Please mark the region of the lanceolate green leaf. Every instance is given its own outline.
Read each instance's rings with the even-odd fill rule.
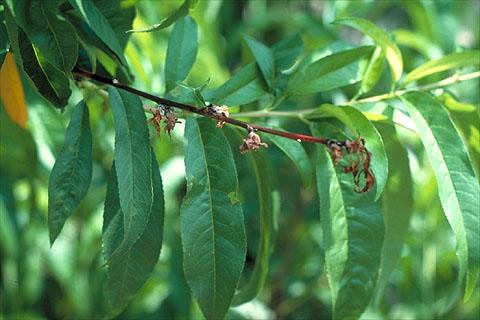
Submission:
[[[374,203],[374,193],[361,194],[355,193],[351,177],[343,173],[339,168],[335,169],[330,155],[323,146],[318,146],[316,171],[320,206],[320,220],[323,233],[323,237],[327,274],[332,294],[334,319],[351,319],[358,318],[368,305],[375,287],[379,270],[384,229],[382,214],[378,203]],[[324,123],[312,125],[312,134],[319,136],[331,136],[333,133],[325,129]]]
[[[48,198],[48,222],[50,233],[50,242],[53,243],[61,231],[66,220],[76,209],[88,190],[92,176],[92,138],[89,121],[88,108],[83,102],[79,102],[75,108],[72,114],[71,120],[66,132],[64,146],[57,158],[49,179]]]
[[[153,199],[148,222],[142,235],[134,244],[120,255],[112,255],[121,244],[123,239],[124,224],[124,215],[120,207],[119,191],[117,181],[117,173],[113,164],[107,188],[107,193],[105,203],[103,233],[102,241],[103,245],[103,252],[105,259],[113,258],[108,263],[106,292],[112,307],[110,315],[114,316],[124,309],[130,299],[146,282],[153,270],[158,260],[162,244],[163,232],[164,206],[162,182],[155,156],[152,149],[151,154],[151,160]]]
[[[408,73],[402,83],[405,85],[409,83],[420,79],[433,74],[449,70],[466,66],[471,65],[480,66],[480,51],[472,51],[460,52],[447,55],[441,58],[436,60],[430,61],[422,65]]]
[[[480,122],[480,111],[476,105],[459,102],[451,94],[446,93],[441,96],[436,98],[448,109],[454,123],[462,135],[473,164],[474,169],[480,182],[480,129],[478,125]]]
[[[122,244],[118,250],[129,249],[143,233],[149,219],[152,197],[152,185],[151,156],[146,119],[140,99],[134,95],[109,87],[108,91],[115,127],[115,152],[116,170],[118,179],[120,206],[123,213],[124,229]]]
[[[268,86],[272,87],[273,85],[275,73],[274,58],[271,49],[259,42],[253,38],[247,35],[243,35],[244,39],[255,59],[259,67]]]
[[[216,127],[215,122],[210,119],[196,119],[191,117],[187,119],[185,131],[186,144],[185,149],[185,160],[187,184],[187,194],[184,199],[181,209],[181,230],[184,258],[184,270],[186,279],[199,304],[200,308],[207,319],[220,319],[224,317],[230,305],[244,265],[246,250],[246,240],[242,209],[237,199],[237,174],[230,147],[222,131]]]
[[[217,104],[240,105],[248,103],[257,100],[267,93],[260,79],[261,75],[257,69],[257,65],[252,63],[244,67],[225,83],[213,92],[210,100]]]
[[[159,23],[148,27],[147,28],[137,29],[127,31],[128,33],[133,32],[150,32],[163,29],[168,27],[174,23],[174,22],[188,14],[190,10],[194,8],[197,4],[199,0],[185,0],[181,6],[175,11],[170,15]]]
[[[276,69],[276,73],[289,68],[294,64],[296,59],[304,50],[304,46],[301,35],[298,33],[296,33],[289,37],[288,37],[277,43],[272,47],[272,52],[274,59],[274,64]]]
[[[416,125],[418,133],[424,145],[437,180],[439,196],[446,216],[456,236],[457,246],[456,250],[460,268],[460,277],[463,281],[466,275],[465,299],[471,295],[477,284],[480,273],[480,244],[478,240],[478,236],[480,229],[480,207],[479,198],[480,190],[478,181],[475,177],[471,162],[461,138],[451,120],[449,115],[441,104],[426,93],[413,92],[407,94],[402,97],[405,106]]]
[[[194,20],[191,17],[187,16],[178,20],[175,24],[169,40],[165,65],[165,73],[166,91],[168,92],[174,88],[177,82],[184,80],[187,76],[196,58],[198,44],[197,41],[197,26]]]
[[[42,96],[57,107],[64,107],[67,103],[69,97],[71,93],[69,86],[69,81],[65,74],[44,61],[43,70],[38,59],[42,57],[41,53],[38,57],[31,43],[22,29],[19,28],[7,8],[5,8],[5,18],[7,30],[12,46],[17,64],[20,64],[33,83],[34,86]],[[46,75],[46,71],[51,71],[48,75]]]
[[[234,296],[233,305],[239,305],[247,302],[253,299],[259,294],[263,287],[268,274],[269,266],[269,260],[274,241],[276,228],[274,220],[274,205],[272,181],[270,167],[266,157],[260,152],[248,153],[255,173],[260,206],[259,210],[260,216],[260,240],[257,254],[255,258],[255,263],[251,277],[246,287],[242,289]],[[239,140],[242,138],[239,136]]]
[[[389,63],[391,68],[392,78],[394,82],[398,81],[402,75],[403,69],[403,62],[401,52],[397,46],[390,38],[388,34],[383,30],[378,27],[373,23],[369,21],[359,18],[353,17],[349,17],[334,21],[334,24],[339,24],[349,26],[358,30],[372,38],[375,43],[382,48],[385,52],[386,57]]]
[[[409,162],[408,155],[404,147],[399,141],[393,126],[389,124],[376,124],[385,142],[385,149],[388,157],[389,175],[387,183],[381,199],[382,203],[382,208],[385,224],[385,238],[382,250],[382,256],[380,272],[377,288],[378,292],[377,297],[381,296],[389,277],[394,270],[400,258],[405,236],[408,230],[410,219],[413,212],[413,183],[409,167]]]
[[[371,168],[375,177],[376,192],[375,199],[376,201],[380,196],[386,183],[388,174],[388,162],[383,144],[383,141],[380,135],[372,123],[359,111],[351,107],[340,107],[326,104],[321,106],[316,110],[304,116],[308,119],[325,118],[336,118],[342,122],[356,135],[364,138],[366,148],[372,153],[371,162]]]
[[[304,187],[310,187],[312,183],[314,176],[314,172],[309,158],[307,154],[302,146],[299,142],[281,137],[271,135],[267,138],[271,141],[289,157],[293,162],[297,168],[302,180]]]
[[[298,71],[293,77],[288,86],[288,91],[297,94],[306,94],[325,91],[355,83],[361,80],[361,73],[358,65],[358,61],[373,51],[373,46],[365,46],[357,48],[334,53],[314,62],[307,67]]]
[[[62,72],[70,72],[77,61],[78,53],[78,41],[73,27],[67,21],[57,18],[57,1],[15,1],[10,6],[17,21],[26,33],[29,39],[33,44],[45,57],[48,62]]]
[[[102,13],[91,0],[69,0],[70,4],[79,12],[85,21],[89,26],[95,33],[115,54],[122,64],[127,65],[126,61],[124,56],[122,47],[116,34],[106,17]]]
[[[371,57],[362,79],[360,90],[361,94],[365,93],[372,89],[378,82],[382,74],[384,69],[385,57],[385,53],[381,47],[377,47],[374,51]]]

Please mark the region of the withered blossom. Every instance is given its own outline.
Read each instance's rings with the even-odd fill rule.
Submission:
[[[362,193],[370,191],[375,182],[375,179],[370,167],[371,154],[365,146],[365,142],[363,138],[359,138],[355,140],[346,140],[343,144],[332,140],[326,144],[329,148],[333,163],[336,166],[345,155],[342,149],[343,146],[346,152],[349,156],[350,165],[345,166],[342,168],[342,172],[352,174],[355,186],[355,192]],[[365,181],[365,185],[362,189],[360,186],[362,174]]]
[[[242,144],[239,149],[240,149],[241,153],[245,153],[250,151],[254,151],[258,149],[262,146],[268,148],[268,144],[262,142],[260,136],[256,134],[253,128],[249,128],[249,132],[246,139],[244,139]]]
[[[151,108],[152,118],[148,122],[152,122],[158,135],[160,136],[161,128],[161,120],[163,119],[165,124],[164,129],[169,135],[174,128],[176,123],[180,123],[176,117],[172,108],[161,104],[158,104],[156,109]]]

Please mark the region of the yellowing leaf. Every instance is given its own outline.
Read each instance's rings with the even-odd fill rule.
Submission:
[[[2,65],[0,72],[0,95],[9,117],[22,128],[26,128],[26,124],[28,116],[25,101],[23,86],[16,66],[14,57],[12,53],[8,52]]]

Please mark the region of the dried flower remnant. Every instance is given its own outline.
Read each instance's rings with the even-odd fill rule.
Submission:
[[[365,146],[365,141],[362,137],[355,140],[347,140],[343,142],[339,142],[334,140],[327,141],[327,146],[329,147],[331,156],[335,166],[336,166],[345,155],[342,149],[342,146],[349,156],[350,165],[342,168],[343,173],[352,173],[355,186],[355,192],[362,193],[370,191],[376,181],[370,168],[371,154]],[[364,188],[360,187],[362,174],[363,175],[365,182]]]
[[[156,109],[152,110],[152,118],[149,119],[149,122],[151,122],[155,128],[156,131],[158,136],[160,136],[161,130],[161,126],[162,114],[160,109]]]
[[[266,143],[261,142],[261,139],[259,135],[255,133],[255,131],[252,127],[248,127],[248,134],[246,139],[244,139],[242,144],[239,149],[240,149],[241,153],[245,153],[250,151],[254,151],[258,149],[262,146],[268,148],[268,144]]]
[[[155,108],[149,107],[145,107],[145,109],[151,112],[153,116],[148,120],[153,124],[158,135],[160,136],[161,130],[161,120],[163,119],[165,124],[164,129],[170,136],[170,132],[174,129],[176,123],[180,123],[176,117],[173,110],[170,106],[166,106],[159,103]]]
[[[220,106],[216,105],[211,105],[213,104],[208,103],[206,109],[205,107],[206,112],[212,115],[219,117],[223,117],[228,118],[230,114],[229,113],[229,108],[225,105]],[[223,128],[224,123],[226,122],[222,120],[218,120],[217,125],[218,128]]]
[[[165,121],[164,119],[165,125],[164,129],[169,135],[170,137],[171,133],[171,132],[174,128],[176,124],[181,122],[176,118],[172,107],[166,106],[161,106],[163,110],[163,115],[165,119]]]

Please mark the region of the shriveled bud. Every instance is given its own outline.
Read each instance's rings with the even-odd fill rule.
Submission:
[[[260,148],[260,146],[267,147],[268,147],[268,144],[262,142],[260,136],[255,133],[253,129],[249,131],[249,132],[246,139],[243,140],[243,144],[239,148],[242,154],[250,151],[254,151]]]
[[[160,109],[156,109],[152,110],[152,118],[148,119],[150,123],[151,121],[154,126],[158,136],[160,136],[161,128],[161,123],[160,125],[162,118],[162,114]]]
[[[169,135],[170,137],[171,132],[174,128],[176,124],[176,123],[180,123],[176,117],[172,108],[167,106],[164,106],[163,109],[163,113],[165,125],[164,129]]]

